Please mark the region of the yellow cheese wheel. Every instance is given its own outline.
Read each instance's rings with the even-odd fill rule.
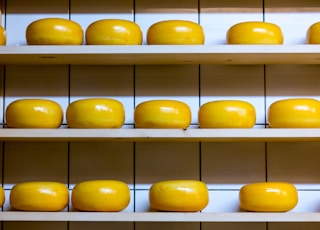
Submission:
[[[306,43],[309,44],[320,44],[320,22],[317,22],[313,24],[308,28],[306,38]]]
[[[90,181],[86,181],[82,182],[76,184],[72,191],[72,204],[74,208],[83,211],[104,211],[115,212],[120,211],[126,208],[130,201],[130,192],[129,188],[127,184],[123,182],[115,180],[94,180]]]
[[[128,20],[118,19],[103,19],[94,22],[87,27],[86,32],[86,44],[89,45],[141,45],[143,40],[142,33],[141,29],[140,29],[139,25],[134,22]]]
[[[253,21],[244,22],[238,23],[230,27],[227,32],[227,44],[283,44],[283,36],[281,28],[277,25],[272,23],[266,22]]]
[[[119,128],[123,125],[125,118],[125,112],[122,103],[117,100],[113,99],[101,98],[89,98],[87,99],[83,99],[72,102],[67,108],[66,115],[67,123],[70,128]]]
[[[191,21],[181,20],[168,20],[164,21],[160,21],[150,26],[147,32],[147,44],[152,45],[200,45],[204,44],[205,38],[204,32],[201,25]]]
[[[268,110],[268,122],[270,128],[320,128],[320,101],[315,99],[309,98],[291,98],[289,99],[285,99],[277,101],[271,104]]]
[[[258,183],[247,184],[240,189],[239,198],[239,202],[240,206],[243,210],[261,212],[284,212],[288,211],[292,209],[297,205],[298,201],[298,194],[296,189],[294,185],[289,183],[283,182],[262,182]]]
[[[191,112],[189,106],[183,102],[178,101],[174,100],[153,100],[147,101],[141,103],[135,108],[134,115],[135,128],[175,128],[184,129],[188,128],[191,122]]]
[[[13,186],[10,193],[10,203],[11,207],[17,210],[26,211],[60,211],[67,207],[69,200],[69,191],[67,187],[62,183],[58,182],[44,181],[37,181],[35,182],[25,182],[19,183]]]
[[[44,18],[31,22],[33,23],[29,24],[26,30],[26,39],[28,45],[81,45],[83,42],[83,31],[80,25],[74,21],[62,18]]]
[[[200,181],[194,180],[169,180],[167,181],[161,181],[153,184],[149,191],[149,200],[151,208],[160,211],[173,211],[190,212],[194,212],[202,210],[208,205],[209,199],[208,190],[206,184]]]
[[[1,208],[4,204],[5,200],[5,193],[3,188],[1,186],[0,188],[0,206]]]
[[[0,46],[2,46],[6,45],[6,33],[5,29],[1,26],[0,27]]]
[[[7,127],[12,128],[57,128],[61,126],[63,119],[63,111],[60,105],[52,100],[42,99],[21,99],[12,102],[7,106],[5,115],[6,119]]]
[[[199,110],[198,117],[199,128],[251,128],[255,125],[256,119],[256,115],[255,108],[249,103],[244,101],[234,100],[223,100],[219,101],[214,101],[208,102],[202,105]]]

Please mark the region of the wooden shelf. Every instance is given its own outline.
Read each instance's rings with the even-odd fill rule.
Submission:
[[[93,222],[97,221],[108,222],[320,222],[320,213],[295,213],[291,212],[285,213],[252,213],[248,212],[236,213],[178,213],[156,212],[144,213],[146,212],[138,212],[134,213],[124,212],[116,213],[118,212],[28,212],[7,211],[3,212],[0,212],[0,220],[3,221],[89,221]]]
[[[255,142],[266,142],[281,141],[285,142],[296,141],[320,141],[320,129],[237,129],[190,129],[186,130],[174,129],[70,129],[66,128],[56,129],[14,129],[4,128],[0,130],[0,140],[3,141],[82,141],[117,141],[156,142],[160,141],[165,142],[236,142],[240,141]]]
[[[170,45],[156,46],[152,45],[130,46],[93,46],[84,45],[80,46],[6,46],[0,47],[0,64],[32,64],[43,65],[58,64],[101,65],[148,65],[153,64],[157,65],[166,64],[264,64],[320,64],[320,45],[193,45],[188,45],[174,46]]]

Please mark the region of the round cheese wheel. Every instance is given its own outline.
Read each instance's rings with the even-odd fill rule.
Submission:
[[[125,112],[122,103],[117,100],[113,99],[101,98],[90,98],[78,100],[73,102],[67,107],[66,116],[67,123],[70,128],[121,128],[124,122],[125,118]]]
[[[123,182],[115,180],[94,180],[90,181],[86,181],[82,182],[76,184],[72,191],[72,204],[75,209],[83,211],[104,211],[115,212],[120,211],[126,208],[130,201],[130,192],[129,188],[127,184]]]
[[[227,44],[283,44],[283,36],[281,28],[277,25],[272,23],[255,21],[250,21],[246,22],[242,22],[234,25],[229,28],[227,32]]]
[[[244,101],[234,100],[223,100],[219,101],[214,101],[208,102],[202,105],[199,110],[198,115],[198,122],[200,128],[251,128],[255,125],[256,119],[256,115],[255,108],[249,103]]]
[[[268,113],[268,122],[270,128],[320,128],[320,101],[310,98],[291,98],[289,99],[285,99],[277,101],[273,103],[269,106]]]
[[[5,29],[1,26],[0,27],[0,46],[2,46],[6,45],[6,33]]]
[[[19,183],[13,186],[10,193],[10,203],[11,207],[17,210],[26,211],[60,211],[67,207],[69,200],[69,191],[67,187],[62,183],[58,182],[44,181],[37,181],[35,182],[25,182]]]
[[[306,43],[309,44],[320,44],[320,22],[317,22],[313,24],[308,28],[306,38]]]
[[[63,111],[60,105],[52,100],[42,99],[22,99],[14,101],[7,106],[5,115],[6,119],[7,127],[10,128],[58,128],[61,126],[63,119]]]
[[[87,27],[86,32],[86,41],[87,45],[141,45],[143,40],[142,33],[141,29],[140,29],[139,25],[131,21],[119,19],[103,19],[94,22]]]
[[[26,30],[26,40],[28,45],[81,45],[83,42],[83,31],[80,25],[74,21],[62,18],[44,18],[31,22],[33,23],[29,24]]]
[[[152,45],[200,45],[204,44],[205,38],[204,32],[201,26],[194,22],[183,20],[168,20],[164,21],[160,21],[150,26],[147,32],[147,44]]]
[[[284,212],[288,211],[292,209],[297,205],[298,201],[298,194],[295,186],[289,183],[283,182],[262,182],[258,183],[247,184],[240,189],[239,198],[240,206],[243,210],[259,212]]]
[[[190,212],[194,212],[202,210],[208,205],[209,199],[208,190],[206,184],[200,181],[194,180],[170,180],[166,181],[161,181],[156,183],[152,185],[149,191],[149,200],[151,208],[160,211],[173,211]]]
[[[3,188],[1,186],[0,188],[0,206],[1,208],[4,204],[5,200],[5,193]]]
[[[175,128],[184,129],[188,128],[191,122],[191,112],[189,106],[183,102],[178,101],[174,100],[153,100],[147,101],[141,103],[135,108],[134,115],[134,122],[136,128]]]

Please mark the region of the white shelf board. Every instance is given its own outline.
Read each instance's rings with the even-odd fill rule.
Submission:
[[[284,142],[297,141],[320,141],[320,129],[267,129],[269,128],[261,129],[189,129],[185,130],[177,129],[103,129],[73,129],[69,128],[51,129],[24,129],[2,128],[0,131],[0,141],[83,141],[129,141],[156,142],[160,141],[165,142],[245,142],[271,142],[280,141]]]
[[[111,46],[93,46],[89,45],[73,46],[4,46],[0,47],[0,64],[30,64],[43,65],[56,64],[107,65],[148,65],[152,64],[156,65],[165,64],[320,64],[320,45],[309,45],[304,45],[152,45],[130,46],[119,45]]]
[[[295,213],[291,212],[283,213],[256,213],[250,212],[228,213],[204,213],[196,212],[198,213],[164,212],[137,212],[133,213],[125,212],[33,212],[11,211],[7,211],[3,212],[0,212],[0,221],[88,221],[93,222],[97,221],[108,222],[320,222],[320,213]]]

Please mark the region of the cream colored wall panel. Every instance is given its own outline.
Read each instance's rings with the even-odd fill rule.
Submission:
[[[134,17],[133,15],[134,1],[130,0],[107,0],[109,1],[92,0],[88,1],[84,0],[77,0],[71,1],[70,8],[70,18],[80,24],[85,32],[87,28],[92,22],[103,19],[112,19],[116,18],[129,20],[133,21]]]
[[[0,104],[0,120],[3,124],[4,122],[4,118],[3,114],[4,108],[4,88],[5,90],[4,81],[4,71],[5,67],[0,65],[0,83],[1,81],[0,86],[0,99],[1,97]]]
[[[225,230],[237,229],[238,230],[266,230],[268,229],[266,223],[202,223],[202,230],[210,230],[214,229]],[[284,230],[283,228],[282,230]]]
[[[148,188],[149,185],[161,180],[182,179],[200,179],[200,174],[199,143],[155,143],[151,142],[149,143],[135,143],[135,178],[136,188]],[[148,186],[143,186],[144,184]]]
[[[118,229],[125,230],[133,230],[134,228],[134,223],[128,222],[119,222],[121,223],[115,222],[116,223],[108,222],[71,222],[70,221],[68,230],[92,230],[90,229],[99,230],[106,230],[104,229],[113,230],[120,230]]]
[[[3,229],[10,230],[44,230],[42,229],[51,230],[58,230],[56,229],[63,230],[67,230],[68,228],[68,223],[66,222],[23,222],[19,222],[5,221],[7,222],[3,222]]]
[[[19,0],[8,0],[6,4],[6,21],[7,41],[7,45],[26,45],[25,32],[27,27],[32,21],[43,18],[50,17],[69,18],[69,0],[57,0],[53,1],[33,0],[29,1]]]
[[[247,21],[262,21],[263,19],[262,13],[263,9],[263,1],[259,0],[250,0],[240,1],[230,0],[222,1],[200,0],[200,23],[205,31],[206,39],[205,44],[211,45],[222,44],[226,44],[226,34],[229,28],[233,25],[240,22]]]
[[[319,190],[306,190],[309,188],[306,188],[302,190],[298,190],[298,198],[299,200],[297,206],[290,212],[302,212],[307,213],[314,212],[316,213],[320,211],[320,195]],[[296,185],[297,188],[302,187],[301,185]]]
[[[195,22],[198,22],[199,18],[198,17],[198,0],[186,0],[182,1],[180,0],[176,1],[168,0],[164,0],[160,1],[156,0],[135,0],[135,20],[140,26],[143,32],[144,36],[144,44],[146,44],[146,36],[148,28],[153,24],[160,21],[167,20],[173,20],[177,19],[182,20],[187,20]]]
[[[125,116],[126,114],[125,124],[133,124],[133,120],[134,100],[133,96],[134,92],[134,66],[71,66],[70,73],[70,101],[94,97],[111,98],[118,100],[124,105],[125,109]]]
[[[58,181],[67,184],[68,182],[68,143],[49,143],[43,142],[39,143],[33,142],[28,143],[26,142],[9,142],[4,144],[4,165],[3,176],[4,180],[3,182],[5,188],[9,188],[16,183],[28,181]]]
[[[210,186],[208,188],[217,189],[239,189],[241,185],[248,183],[259,181],[265,181],[266,177],[265,160],[265,143],[201,143],[201,179]]]
[[[100,142],[98,143],[70,143],[70,156],[69,171],[70,185],[72,185],[85,180],[108,179],[120,180],[132,185],[135,182],[132,174],[134,165],[133,152],[133,143],[105,142],[107,143]]]
[[[201,65],[201,78],[200,82],[201,96],[201,105],[209,101],[222,100],[227,100],[231,99],[236,100],[243,100],[249,102],[255,107],[256,113],[256,124],[260,124],[264,125],[265,123],[264,80],[264,67],[261,65],[248,66],[244,65],[234,65],[230,66],[222,65]]]
[[[239,212],[239,201],[238,203],[239,191],[237,190],[231,191],[220,189],[216,189],[218,190],[210,190],[209,193],[209,203],[205,209],[204,208],[203,212]]]
[[[268,158],[267,159],[268,181],[286,181],[294,183],[303,184],[319,184],[320,182],[319,174],[320,162],[320,157],[319,153],[320,143],[318,142],[306,142],[308,143],[300,142],[296,143],[267,143]]]
[[[137,185],[135,189],[135,209],[134,207],[135,212],[153,212],[156,210],[152,210],[150,207],[149,198],[149,187],[144,189],[141,189],[142,186],[141,185]],[[146,185],[145,187],[147,187]]]
[[[61,105],[64,112],[68,104],[68,66],[22,66],[18,65],[16,66],[7,66],[5,74],[5,107],[15,100],[25,98],[37,98],[50,99],[55,101]]]
[[[308,0],[304,1],[296,0],[284,0],[280,1],[274,0],[265,0],[265,21],[272,22],[280,26],[283,32],[284,38],[284,44],[305,44],[306,40],[306,32],[310,25],[318,21],[319,21],[320,11],[320,2],[316,0]]]
[[[136,107],[140,102],[156,99],[169,99],[178,100],[184,102],[189,105],[192,113],[192,123],[197,123],[197,116],[199,105],[199,67],[194,65],[179,66],[173,65],[171,66],[136,66],[135,85],[135,103]]]

